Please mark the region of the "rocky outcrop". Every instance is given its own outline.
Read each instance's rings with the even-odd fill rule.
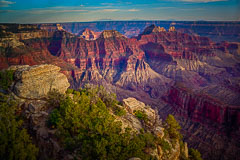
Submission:
[[[132,97],[125,99],[123,101],[124,108],[125,106],[126,108],[127,109],[129,113],[134,114],[134,112],[138,110],[144,112],[149,118],[152,122],[153,123],[155,123],[156,117],[155,111],[151,108],[149,107],[151,106],[146,106],[144,103],[139,101],[134,98],[130,98]]]
[[[159,33],[157,32],[166,32],[165,28],[163,27],[157,26],[153,24],[153,25],[148,26],[150,27],[145,28],[142,34]]]
[[[100,38],[105,38],[103,39],[112,38],[119,38],[124,37],[122,34],[115,30],[104,30],[99,37]]]
[[[146,106],[143,102],[137,100],[134,98],[130,97],[126,99],[123,99],[123,106],[125,109],[127,113],[126,115],[116,119],[120,120],[125,128],[128,127],[139,133],[142,129],[143,131],[152,133],[157,137],[162,140],[167,142],[170,146],[170,149],[167,154],[165,151],[163,154],[163,146],[160,145],[156,143],[156,144],[155,148],[148,148],[147,147],[146,152],[154,157],[158,160],[179,160],[180,158],[180,152],[182,152],[187,158],[188,156],[188,150],[186,142],[184,148],[181,149],[184,151],[180,151],[180,146],[179,141],[180,140],[176,139],[176,143],[173,143],[171,140],[164,136],[164,130],[163,125],[158,115],[150,106]],[[148,120],[142,120],[137,117],[136,112],[136,111],[140,111],[144,114],[146,114]],[[130,158],[133,159],[137,159],[135,158]]]
[[[61,30],[59,31],[64,30],[61,24],[56,24],[57,30]]]
[[[26,99],[40,99],[46,97],[49,91],[56,90],[60,92],[61,93],[65,93],[65,92],[70,85],[65,75],[61,73],[59,73],[60,69],[59,67],[52,65],[37,65],[35,66],[31,66],[11,67],[8,69],[16,69],[14,74],[15,82],[15,83],[13,87],[13,91],[18,97]]]
[[[1,37],[0,42],[0,47],[6,48],[9,47],[15,48],[19,46],[23,46],[25,44],[21,42],[20,42],[18,37],[17,36],[13,34],[10,34],[6,37]]]
[[[129,115],[128,116],[124,116],[124,118],[128,119],[129,122],[129,119],[132,125],[130,127],[139,132],[141,128],[143,128],[150,131],[160,138],[160,139],[164,137],[164,128],[160,126],[162,126],[162,125],[161,121],[155,111],[151,107],[144,104],[143,102],[139,101],[132,97],[130,97],[126,99],[123,99],[123,105]],[[140,120],[135,117],[136,111],[141,111],[142,113],[147,115],[148,119],[147,121],[138,121]],[[125,122],[127,122],[126,120]],[[130,115],[132,116],[129,116]],[[131,117],[133,118],[130,118]]]
[[[174,26],[171,26],[168,31],[171,32],[175,32],[176,30]]]
[[[39,149],[39,154],[38,159],[42,160],[47,159],[50,157],[54,157],[56,158],[60,155],[59,152],[62,148],[59,143],[54,137],[54,135],[55,131],[51,129],[48,128],[47,123],[49,116],[49,107],[47,102],[42,100],[37,100],[21,99],[25,101],[24,102],[21,106],[23,116],[24,116],[26,120],[24,124],[28,129],[32,136],[35,143]]]
[[[101,33],[99,32],[95,32],[87,28],[82,31],[78,33],[78,37],[79,36],[87,40],[96,40],[99,36]]]

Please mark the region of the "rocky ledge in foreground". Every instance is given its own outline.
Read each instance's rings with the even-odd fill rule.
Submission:
[[[26,65],[12,66],[7,69],[10,70],[15,70],[14,77],[15,80],[13,88],[13,92],[17,97],[27,99],[40,99],[46,97],[49,91],[54,90],[56,90],[61,93],[65,93],[65,92],[70,85],[65,75],[59,72],[61,68],[53,65],[45,64],[44,65],[40,65],[30,66]]]

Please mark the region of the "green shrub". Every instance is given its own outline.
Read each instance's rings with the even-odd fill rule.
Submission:
[[[57,124],[59,121],[61,117],[61,116],[58,109],[54,109],[51,113],[49,117],[48,124],[49,127],[55,128],[57,125]]]
[[[148,117],[144,111],[136,110],[135,112],[134,110],[134,115],[139,119],[145,121],[143,122],[148,122],[149,121]]]
[[[72,94],[74,90],[72,89],[67,89],[66,94]]]
[[[161,147],[162,148],[164,153],[166,153],[166,151],[170,151],[171,149],[171,147],[169,143],[167,143],[169,142],[164,139],[161,139],[159,143]]]
[[[192,160],[202,160],[201,155],[201,153],[199,151],[192,148],[190,148],[189,151],[189,159]]]
[[[5,96],[1,94],[0,97],[1,97],[0,110],[0,159],[5,160],[17,160],[15,159],[23,160],[27,159],[31,160],[35,160],[38,154],[38,149],[32,143],[32,142],[31,138],[27,132],[27,130],[22,128],[22,124],[23,122],[16,114],[16,104],[11,101]]]
[[[114,114],[118,116],[122,116],[126,115],[126,111],[122,108],[116,105],[115,105],[111,108],[113,108]]]
[[[110,108],[117,104],[119,102],[116,99],[116,94],[109,92],[102,86],[101,85],[99,86],[88,86],[85,90],[84,88],[83,92],[84,90],[88,92],[88,94],[92,95],[92,100],[96,100],[95,101],[99,98],[103,101],[106,106]]]
[[[173,115],[169,114],[165,122],[166,122],[167,126],[166,128],[168,135],[169,133],[170,138],[175,139],[181,139],[182,137],[182,135],[180,133],[181,126],[179,124],[176,120]]]
[[[3,90],[7,90],[9,88],[13,81],[13,77],[14,71],[10,70],[4,70],[6,71],[1,71],[0,74],[0,88],[5,89]]]
[[[60,104],[61,100],[62,100],[66,97],[64,95],[60,93],[56,90],[55,89],[51,91],[48,93],[48,98],[47,99],[49,107],[58,107]]]

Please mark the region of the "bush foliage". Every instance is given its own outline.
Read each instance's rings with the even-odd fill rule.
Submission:
[[[13,81],[13,75],[14,71],[10,70],[4,70],[6,71],[1,71],[0,74],[0,88],[4,89],[2,90],[7,90],[9,88]]]
[[[135,112],[134,110],[134,115],[139,119],[145,121],[143,122],[148,122],[149,121],[148,117],[144,111],[136,110]]]
[[[181,127],[174,117],[173,115],[169,114],[168,117],[167,116],[165,123],[166,121],[167,127],[166,125],[166,130],[169,135],[171,139],[181,139],[182,137],[181,133],[180,132]]]
[[[192,160],[202,160],[201,155],[199,151],[192,148],[190,148],[189,151],[189,159]]]

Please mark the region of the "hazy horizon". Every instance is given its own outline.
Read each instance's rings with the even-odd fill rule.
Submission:
[[[0,23],[53,23],[76,22],[112,21],[240,21],[240,4],[239,0],[140,0],[142,1],[134,0],[129,1],[123,0],[119,0],[115,1],[111,0],[87,0],[89,1],[81,0],[65,0],[53,1],[43,0],[39,1],[35,0],[30,1],[28,0],[0,0]]]
[[[67,23],[87,23],[104,22],[208,22],[212,23],[217,22],[227,22],[240,23],[240,20],[97,20],[95,21],[74,21],[58,22],[43,22],[29,23],[25,23],[9,22],[0,22],[0,24],[50,24]]]

